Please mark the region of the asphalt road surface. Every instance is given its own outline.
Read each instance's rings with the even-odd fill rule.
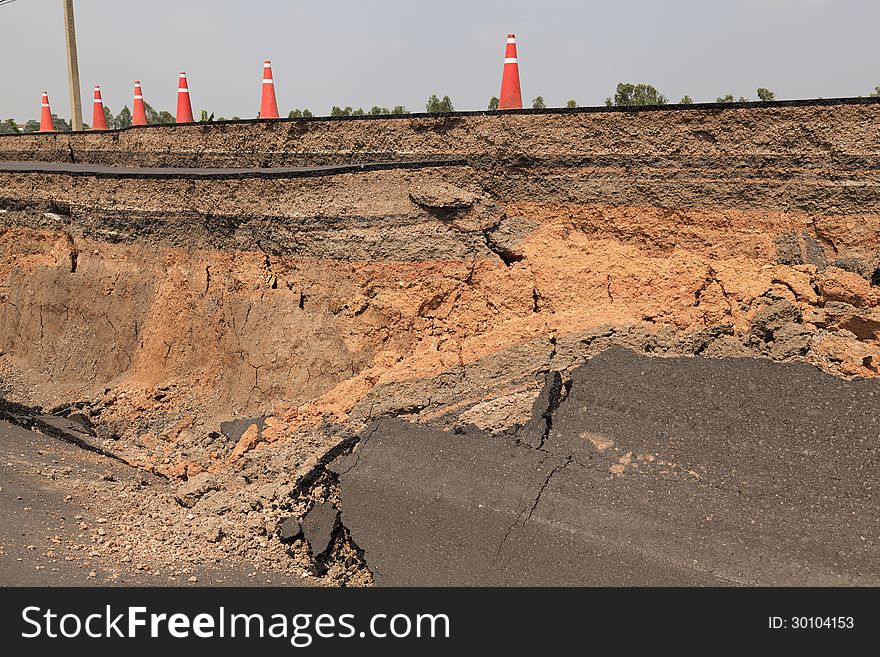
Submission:
[[[369,427],[357,451],[332,466],[340,474],[342,518],[380,585],[880,585],[880,509],[877,504],[880,419],[880,380],[840,380],[805,364],[780,364],[758,359],[658,359],[615,348],[575,370],[568,395],[551,414],[544,443],[489,435],[476,429],[461,436],[386,418]],[[531,435],[547,409],[543,395],[522,435]]]

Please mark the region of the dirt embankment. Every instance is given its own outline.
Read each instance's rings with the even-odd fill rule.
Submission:
[[[880,149],[880,137],[875,129],[880,104],[874,99],[777,103],[762,107],[720,107],[683,110],[608,111],[587,108],[569,111],[482,113],[397,118],[373,117],[330,119],[308,119],[139,127],[117,132],[62,133],[0,136],[0,160],[95,163],[134,166],[258,167],[456,159],[466,158],[486,164],[496,161],[520,163],[543,158],[566,162],[616,156],[619,166],[634,166],[639,158],[791,156],[806,164],[810,158],[872,158]]]
[[[237,495],[260,497],[273,522],[311,504],[286,497],[297,478],[312,476],[314,463],[372,417],[392,415],[452,429],[467,424],[501,432],[528,417],[546,371],[566,372],[615,343],[652,355],[750,356],[807,361],[838,375],[876,377],[880,371],[880,200],[877,188],[880,104],[756,109],[415,118],[379,121],[279,122],[134,130],[116,134],[29,136],[0,140],[0,157],[148,165],[264,165],[386,160],[465,159],[444,165],[325,175],[208,180],[0,172],[0,393],[11,400],[47,408],[76,407],[115,454],[193,487],[191,513],[226,513],[212,497],[243,471]],[[341,542],[336,548],[338,578],[358,565]],[[332,482],[321,482],[308,499],[333,500]],[[255,523],[271,542],[283,539],[263,515]],[[236,418],[266,418],[234,428],[219,423]]]

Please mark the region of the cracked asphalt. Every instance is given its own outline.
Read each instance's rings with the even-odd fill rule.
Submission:
[[[463,433],[448,432],[384,418],[370,426],[356,451],[331,466],[339,475],[343,521],[380,585],[880,585],[880,512],[876,504],[880,381],[838,379],[805,364],[781,364],[759,359],[646,358],[623,349],[611,349],[573,371],[567,392],[551,374],[533,410],[532,420],[515,435],[492,435],[471,427]]]

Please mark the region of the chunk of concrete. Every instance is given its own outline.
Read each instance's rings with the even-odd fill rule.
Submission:
[[[203,472],[192,477],[178,487],[175,497],[176,501],[182,506],[186,508],[192,508],[200,500],[209,493],[220,489],[220,485],[211,473]]]

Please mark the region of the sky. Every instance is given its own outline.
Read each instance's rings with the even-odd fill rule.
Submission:
[[[436,0],[427,3],[416,0],[260,0],[74,0],[85,122],[91,122],[92,87],[99,83],[106,105],[115,113],[131,100],[134,79],[141,80],[146,101],[158,109],[175,110],[178,72],[187,73],[195,113],[204,108],[218,116],[254,117],[259,109],[263,59],[271,59],[280,111],[307,107],[317,115],[327,115],[332,105],[362,107],[403,105],[411,111],[423,111],[429,94],[449,95],[457,110],[485,109],[490,97],[499,93],[507,32],[516,33],[524,102],[540,95],[553,107],[575,98],[580,106],[601,105],[620,81],[653,84],[674,103],[686,93],[699,103],[728,93],[754,99],[757,87],[768,87],[781,99],[868,95],[880,82],[880,41],[876,36],[880,7],[878,0]],[[41,91],[48,90],[54,113],[69,118],[62,0],[17,0],[0,6],[0,118],[39,118]]]

